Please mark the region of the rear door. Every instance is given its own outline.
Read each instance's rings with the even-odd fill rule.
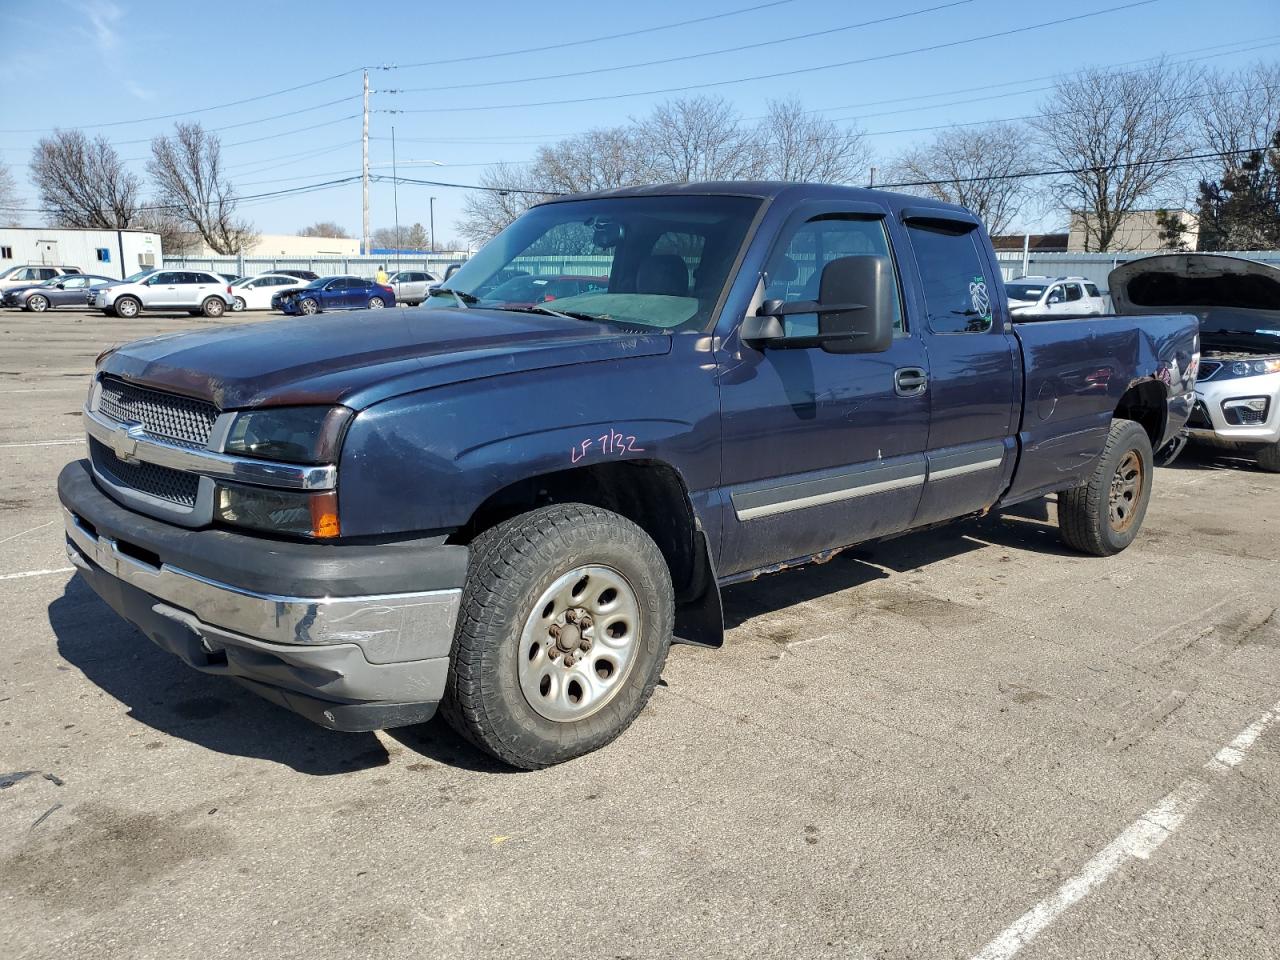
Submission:
[[[835,355],[818,347],[758,350],[732,339],[721,361],[723,479],[730,501],[721,556],[721,574],[730,575],[907,529],[915,514],[925,476],[924,450],[928,434],[928,360],[913,317],[907,316],[899,289],[895,298],[897,335],[886,353]],[[888,210],[877,203],[822,203],[803,204],[784,224],[766,261],[764,298],[790,302],[816,299],[823,267],[836,258],[853,255],[893,256],[886,219]],[[786,316],[784,327],[787,336],[803,337],[817,332],[817,314]]]
[[[926,342],[930,375],[930,422],[926,455],[928,475],[915,524],[920,525],[956,517],[991,506],[1007,483],[1015,460],[1015,433],[1021,408],[1021,361],[1000,286],[998,269],[989,256],[989,243],[976,219],[930,208],[906,209],[903,217],[924,296],[928,331]]]

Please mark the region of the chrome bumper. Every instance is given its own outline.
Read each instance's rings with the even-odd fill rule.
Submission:
[[[357,644],[371,665],[448,657],[461,600],[461,588],[370,596],[304,598],[262,594],[211,580],[162,562],[158,567],[123,552],[116,541],[86,529],[69,510],[64,510],[68,557],[75,567],[90,573],[89,564],[171,606],[188,611],[202,623],[268,643],[295,645]]]
[[[1192,438],[1203,441],[1263,445],[1280,441],[1280,373],[1250,377],[1204,381],[1196,384],[1196,399],[1202,403],[1212,425],[1212,429],[1189,427],[1188,432]],[[1244,398],[1266,397],[1269,401],[1267,414],[1262,423],[1245,425],[1228,423],[1223,407]]]

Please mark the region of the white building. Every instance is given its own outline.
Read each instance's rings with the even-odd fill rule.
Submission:
[[[248,258],[309,258],[354,257],[359,255],[360,240],[353,238],[335,238],[302,236],[283,234],[260,234],[240,254]],[[197,238],[193,238],[197,241],[186,255],[205,258],[221,256]]]
[[[155,233],[130,230],[35,227],[2,227],[0,231],[0,270],[19,265],[44,265],[77,267],[84,273],[123,278],[141,270],[162,265],[161,238]]]

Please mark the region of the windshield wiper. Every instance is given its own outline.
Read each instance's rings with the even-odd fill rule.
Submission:
[[[437,287],[431,291],[431,296],[448,294],[453,296],[458,304],[463,309],[467,309],[469,304],[478,303],[478,298],[470,294],[459,291],[451,288],[441,287]]]
[[[604,316],[572,311],[560,311],[541,304],[535,304],[530,306],[518,307],[497,307],[496,309],[513,312],[538,313],[554,316],[564,319],[598,322],[608,319]]]

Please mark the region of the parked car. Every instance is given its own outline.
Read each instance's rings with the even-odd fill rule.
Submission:
[[[287,314],[300,314],[307,315],[334,310],[353,309],[378,309],[396,305],[395,291],[389,286],[384,286],[366,278],[351,276],[321,278],[315,280],[302,289],[284,293],[280,298],[280,309]]]
[[[0,273],[0,290],[23,286],[28,286],[61,276],[73,274],[78,274],[82,272],[78,267],[49,265],[18,265],[6,269]]]
[[[1006,290],[1011,314],[1015,317],[1028,320],[1036,318],[1049,319],[1064,317],[1100,316],[1108,313],[1107,299],[1094,283],[1083,277],[1059,277],[1025,276],[1006,283]]]
[[[183,311],[212,318],[221,317],[233,304],[232,288],[216,275],[210,272],[182,270],[161,270],[142,274],[138,280],[120,282],[97,289],[92,306],[106,314],[129,319],[144,311],[178,312]]]
[[[309,270],[296,269],[277,269],[272,271],[272,273],[290,276],[309,282],[319,279],[319,274]]]
[[[1194,314],[1199,320],[1201,351],[1194,408],[1186,427],[1191,442],[1231,450],[1255,460],[1261,469],[1280,473],[1280,266],[1215,254],[1182,253],[1158,255],[1130,261],[1114,269],[1107,279],[1119,313],[1144,315],[1172,310]]]
[[[609,277],[564,275],[544,276],[534,276],[526,275],[513,278],[502,283],[482,295],[480,300],[487,306],[528,306],[583,294],[608,291]]]
[[[256,276],[243,278],[231,284],[233,301],[232,309],[236,311],[279,309],[278,305],[273,302],[273,298],[285,292],[299,289],[304,285],[296,277],[282,274],[269,273]]]
[[[434,284],[439,282],[436,276],[428,272],[420,270],[410,270],[393,273],[389,278],[388,283],[393,289],[399,301],[409,306],[414,306],[423,302],[428,295],[428,288],[430,284]]]
[[[1197,345],[1195,317],[1166,315],[1011,325],[997,259],[979,219],[964,209],[921,197],[815,184],[734,183],[643,187],[553,199],[530,209],[483,247],[411,321],[385,310],[357,322],[288,321],[124,345],[101,356],[84,414],[90,453],[59,476],[71,563],[106,602],[164,649],[334,729],[363,730],[416,723],[442,712],[470,740],[514,767],[545,767],[608,744],[633,721],[656,686],[673,636],[712,647],[723,640],[720,586],[829,556],[842,548],[1055,493],[1062,540],[1086,554],[1117,554],[1138,536],[1153,487],[1152,451],[1180,431],[1191,408]],[[552,238],[558,254],[608,261],[609,288],[520,307],[484,307],[476,293],[512,267],[532,272],[546,261],[530,253]]]
[[[244,279],[244,276],[235,274],[216,273],[218,274],[214,274],[228,284],[233,284],[242,279]]]
[[[3,291],[2,302],[5,307],[18,307],[35,312],[41,312],[54,307],[71,305],[83,308],[87,296],[104,286],[120,282],[116,278],[82,274],[64,274],[30,286],[11,287]]]

